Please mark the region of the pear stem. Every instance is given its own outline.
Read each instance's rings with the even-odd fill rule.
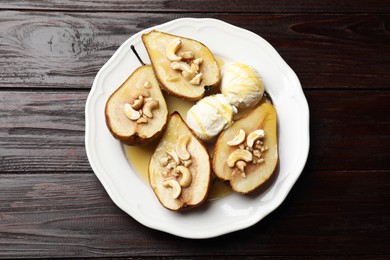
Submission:
[[[131,49],[141,64],[144,66],[145,64],[140,57],[134,46],[134,45],[129,46],[131,47]]]
[[[273,102],[271,97],[265,90],[263,95],[267,98],[268,98],[268,99],[272,105],[273,103]]]

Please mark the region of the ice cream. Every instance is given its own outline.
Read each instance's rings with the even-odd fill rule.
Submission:
[[[263,84],[261,77],[255,69],[250,66],[240,63],[234,63],[227,66],[223,73],[221,85],[221,92],[229,101],[233,105],[239,110],[254,107],[261,99],[264,91]]]
[[[233,117],[236,112],[237,114],[237,109],[232,105],[229,102],[221,93],[216,95],[209,96],[200,100],[193,106],[188,110],[186,118],[187,125],[193,130],[198,137],[205,141],[209,141],[214,139],[218,134],[232,123]]]

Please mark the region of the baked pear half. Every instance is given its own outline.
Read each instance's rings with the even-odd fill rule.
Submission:
[[[196,101],[202,98],[205,92],[205,87],[209,87],[218,85],[221,78],[221,74],[219,66],[211,51],[203,44],[195,40],[154,30],[146,34],[142,34],[142,39],[147,51],[157,77],[162,88],[172,95],[188,100]]]
[[[221,133],[216,143],[213,155],[213,161],[212,165],[215,175],[221,179],[229,181],[233,190],[240,193],[248,193],[254,190],[266,182],[272,175],[275,171],[278,161],[277,119],[276,111],[271,103],[263,103]]]
[[[106,124],[112,135],[121,142],[127,145],[142,145],[150,142],[159,136],[165,128],[168,115],[168,109],[166,103],[151,65],[145,65],[136,69],[130,76],[109,98],[106,103],[105,112]]]
[[[167,127],[157,147],[150,160],[148,173],[150,185],[161,204],[168,209],[175,211],[180,210],[186,207],[194,207],[199,205],[206,199],[209,188],[211,176],[211,171],[210,158],[205,146],[191,131],[178,113],[175,112],[169,117]]]

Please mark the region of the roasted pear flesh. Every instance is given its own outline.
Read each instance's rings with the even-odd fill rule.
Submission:
[[[162,87],[169,93],[175,96],[188,100],[198,100],[203,97],[205,90],[205,86],[215,86],[219,83],[221,76],[219,66],[211,51],[204,45],[196,40],[156,31],[152,31],[147,34],[142,35],[142,39],[147,51],[157,77]]]
[[[159,136],[165,128],[168,115],[168,109],[152,67],[151,65],[142,66],[135,70],[125,82],[111,95],[106,103],[105,112],[106,123],[112,135],[121,142],[128,145],[142,145],[150,142]]]
[[[200,205],[205,199],[207,195],[210,183],[211,173],[210,159],[206,148],[190,130],[179,114],[175,112],[169,117],[167,127],[157,147],[150,160],[148,173],[149,177],[149,182],[155,194],[162,205],[168,209],[175,211],[188,207],[194,207]]]
[[[278,161],[277,124],[277,118],[276,111],[271,103],[263,103],[247,115],[234,123],[231,127],[222,132],[218,139],[214,150],[212,167],[216,176],[224,180],[229,181],[233,190],[240,193],[247,193],[254,190],[266,182],[272,175],[275,171]]]

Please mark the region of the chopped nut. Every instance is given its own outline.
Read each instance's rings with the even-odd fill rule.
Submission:
[[[203,74],[201,73],[199,73],[195,75],[194,78],[192,78],[189,82],[190,84],[195,85],[199,85],[201,81]]]
[[[143,86],[148,89],[151,88],[151,83],[148,81],[146,81]]]
[[[162,169],[161,172],[161,174],[163,177],[167,177],[169,172],[167,169]]]
[[[160,158],[159,161],[162,166],[166,166],[168,164],[169,158],[166,156],[164,156]]]
[[[148,118],[147,118],[143,116],[136,121],[138,124],[148,123]]]
[[[253,149],[253,155],[256,157],[260,158],[261,156],[261,152],[259,150],[255,149],[254,151]]]
[[[235,165],[241,172],[244,172],[244,169],[246,165],[246,163],[247,162],[243,161],[239,160],[241,161],[237,161]]]
[[[239,145],[239,149],[245,149],[245,145],[244,144],[240,144],[242,145]]]
[[[192,59],[194,56],[192,52],[193,51],[184,51],[186,52],[182,52],[177,55],[181,57],[183,58],[181,59]]]
[[[178,164],[174,161],[169,162],[166,166],[166,169],[171,170],[175,169],[177,165]]]
[[[264,162],[264,159],[263,158],[259,158],[256,162],[256,163],[260,164]]]
[[[142,92],[142,96],[145,97],[150,97],[150,91],[148,89],[144,89]]]
[[[186,71],[182,71],[182,74],[185,79],[190,80],[195,76],[195,72],[191,71],[190,72]]]
[[[199,69],[199,65],[193,62],[193,64],[192,62],[190,66],[192,71],[198,73]]]
[[[260,150],[262,146],[262,144],[255,144],[254,147],[255,149],[259,149]]]
[[[194,60],[193,59],[193,63],[199,65],[203,62],[203,59],[202,58],[198,58]]]
[[[246,145],[245,150],[252,152],[253,150],[254,149],[248,146],[247,147]]]
[[[180,161],[178,156],[174,149],[170,146],[168,146],[165,150],[166,153],[175,161],[176,165],[180,164]]]
[[[192,160],[186,160],[182,162],[184,163],[182,164],[186,167],[190,167],[188,166],[192,165]]]

